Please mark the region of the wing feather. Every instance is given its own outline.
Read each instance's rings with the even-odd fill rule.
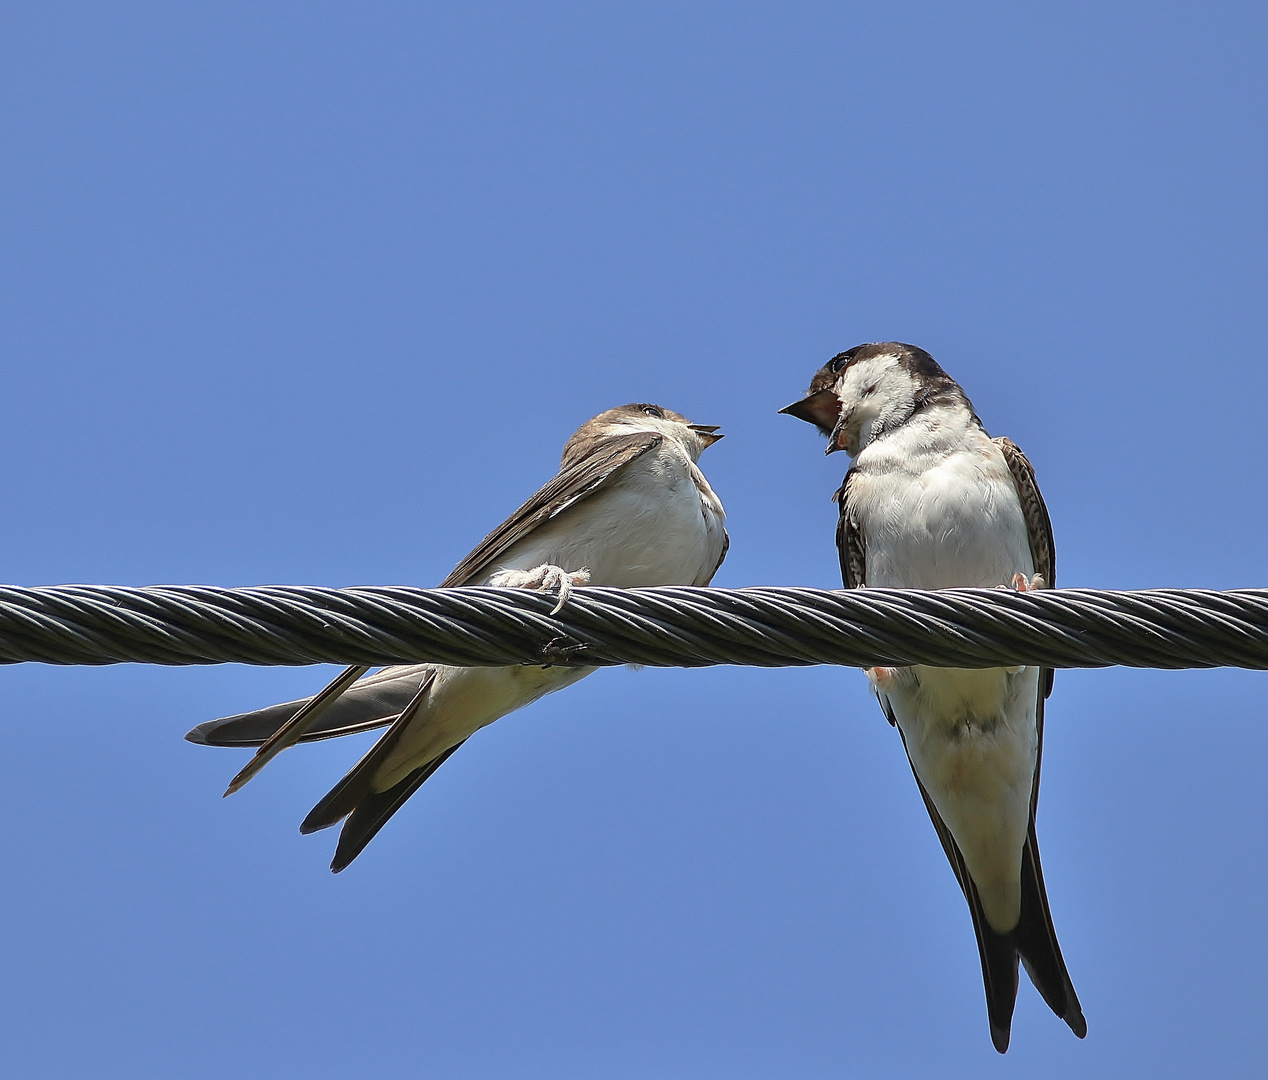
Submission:
[[[1048,588],[1055,588],[1055,547],[1051,522],[1047,509],[1037,484],[1033,467],[1021,449],[1007,437],[999,437],[992,440],[1001,450],[1017,489],[1027,527],[1030,546],[1036,572],[1042,575]]]
[[[441,587],[456,587],[466,584],[489,568],[518,541],[571,506],[595,493],[614,480],[626,466],[663,443],[663,436],[652,432],[641,431],[605,438],[586,456],[567,465],[476,546],[441,583]]]
[[[999,447],[1008,466],[1017,490],[1028,532],[1028,536],[1035,572],[1043,576],[1046,588],[1054,588],[1056,569],[1055,545],[1050,517],[1037,484],[1033,467],[1021,449],[1007,437],[999,437],[991,440]],[[1041,669],[1041,700],[1051,695],[1055,674],[1053,669]],[[1036,771],[1036,792],[1038,776]]]
[[[840,507],[836,538],[844,589],[853,589],[866,585],[866,556],[864,536],[853,516],[849,502],[849,488],[856,470],[852,467],[847,473],[841,486],[833,497]]]
[[[561,471],[482,541],[440,585],[457,588],[482,575],[517,542],[571,506],[591,496],[613,481],[629,464],[662,444],[663,436],[650,432],[638,432],[596,440],[584,456],[566,459]],[[374,792],[373,785],[376,774],[414,718],[414,708],[408,708],[393,720],[391,727],[352,770],[316,805],[301,826],[301,832],[312,832],[344,821],[331,869],[338,873],[351,863],[390,818],[458,747],[461,741],[421,765],[386,792]],[[432,680],[426,679],[412,700],[420,706]]]
[[[513,545],[537,527],[614,481],[625,467],[663,442],[663,436],[652,432],[637,432],[594,441],[584,457],[572,459],[560,472],[479,543],[442,582],[441,587],[459,587],[481,574]],[[356,683],[335,702],[299,741],[315,741],[389,725],[415,692],[426,669],[421,666],[415,669],[389,668]],[[211,745],[259,746],[287,724],[309,698],[200,724],[185,736],[189,741]]]

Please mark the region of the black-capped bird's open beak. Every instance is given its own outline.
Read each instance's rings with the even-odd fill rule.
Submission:
[[[828,438],[828,444],[825,450],[825,455],[830,454],[836,451],[845,449],[845,426],[849,414],[842,413],[838,419]]]
[[[825,452],[829,454],[844,448],[840,441],[843,437],[845,417],[841,415],[839,399],[831,387],[812,394],[778,411],[782,414],[788,414],[814,425],[824,432],[829,434],[829,443]]]
[[[719,425],[687,424],[689,429],[704,439],[706,447],[722,439],[724,435],[718,432]]]

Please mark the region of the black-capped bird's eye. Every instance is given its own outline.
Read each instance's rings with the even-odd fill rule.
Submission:
[[[656,406],[646,405],[641,409],[644,413],[655,418],[664,419],[664,414],[662,410]]]

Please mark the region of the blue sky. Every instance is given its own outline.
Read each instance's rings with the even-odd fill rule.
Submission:
[[[865,340],[902,339],[928,348],[965,387],[992,434],[1009,434],[1032,458],[1055,523],[1062,586],[1263,586],[1266,207],[1264,7],[1247,4],[622,3],[618,4],[49,3],[8,6],[0,36],[0,450],[6,515],[0,577],[13,583],[431,584],[554,470],[563,440],[590,414],[629,400],[656,400],[729,433],[702,462],[728,509],[733,549],[715,584],[838,584],[830,502],[844,466],[807,427],[777,413],[831,354]],[[1007,1057],[991,1050],[970,920],[891,731],[855,670],[606,671],[483,732],[439,772],[344,875],[327,873],[333,834],[299,838],[297,822],[365,747],[342,740],[288,752],[234,799],[218,797],[245,755],[183,743],[195,722],[313,691],[325,670],[128,668],[0,670],[0,795],[8,845],[0,887],[0,1073],[34,1079],[70,1077],[975,1077],[1262,1076],[1268,987],[1265,675],[1236,672],[1060,672],[1048,712],[1039,831],[1055,920],[1090,1029],[1079,1043],[1024,984]]]

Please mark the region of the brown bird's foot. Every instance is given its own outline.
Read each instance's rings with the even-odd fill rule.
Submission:
[[[543,564],[530,570],[507,570],[491,575],[489,584],[496,587],[527,588],[537,591],[558,591],[558,601],[550,614],[554,615],[560,612],[569,599],[573,587],[587,584],[590,579],[590,571],[587,567],[570,573],[553,564]]]

